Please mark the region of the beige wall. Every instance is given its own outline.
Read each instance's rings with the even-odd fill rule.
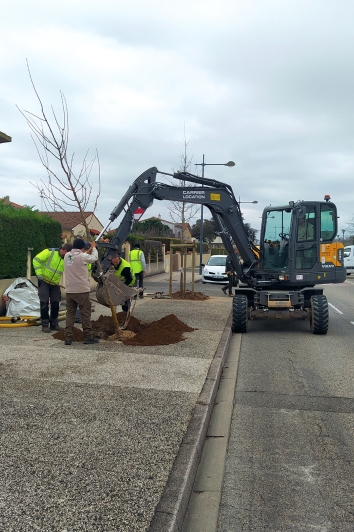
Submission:
[[[103,228],[102,224],[99,222],[95,215],[91,215],[86,218],[86,221],[90,229],[94,229],[99,231],[101,232]],[[85,231],[85,227],[81,224],[77,224],[79,225],[75,226],[74,231],[75,235],[85,235],[86,229]]]
[[[173,271],[178,271],[181,267],[181,255],[178,253],[173,255],[174,259],[173,262]],[[169,272],[170,270],[170,254],[166,254],[165,259],[165,272]],[[192,254],[190,254],[186,256],[186,267],[191,269],[192,265]],[[199,254],[195,254],[195,265],[196,269],[199,266],[200,262],[200,258]],[[205,265],[205,263],[210,257],[210,254],[203,254],[202,261]],[[177,257],[176,261],[175,257]]]

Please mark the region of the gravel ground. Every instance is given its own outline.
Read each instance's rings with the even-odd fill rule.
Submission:
[[[117,342],[103,341],[96,345],[75,344],[68,346],[41,331],[40,327],[0,328],[1,408],[2,429],[1,434],[0,529],[9,532],[41,531],[76,532],[147,531],[169,476],[231,311],[231,301],[220,297],[198,302],[147,298],[137,301],[134,317],[150,322],[172,313],[196,331],[185,333],[185,340],[177,344],[145,347],[127,346]],[[110,310],[95,303],[94,320]]]

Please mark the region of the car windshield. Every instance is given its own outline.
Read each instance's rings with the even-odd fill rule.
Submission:
[[[351,248],[344,248],[344,257],[349,257],[350,255]]]
[[[226,264],[226,255],[225,257],[221,257],[213,256],[215,257],[210,257],[210,259],[208,261],[208,266],[225,266]]]

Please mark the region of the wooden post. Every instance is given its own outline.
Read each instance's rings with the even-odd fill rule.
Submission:
[[[195,277],[195,248],[193,248],[192,255],[192,295],[194,295],[194,291]]]
[[[27,259],[27,279],[30,280],[31,278],[31,268],[32,264],[31,257],[31,251],[35,248],[28,248]]]

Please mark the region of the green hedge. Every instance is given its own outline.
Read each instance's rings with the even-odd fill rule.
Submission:
[[[20,277],[25,277],[27,273],[27,262],[28,248],[33,248],[32,257],[47,247],[59,247],[62,245],[61,232],[62,232],[60,224],[46,215],[39,215],[37,211],[33,211],[28,207],[21,209],[17,209],[0,201],[0,227],[2,243],[0,247],[0,279],[4,279]]]
[[[153,240],[145,238],[140,235],[136,235],[132,233],[128,236],[127,240],[133,245],[134,243],[139,242],[144,252],[144,253],[149,251],[149,249],[143,249],[146,246],[146,243],[151,243],[149,247],[157,249],[159,243],[162,250],[162,244],[165,244],[165,252],[170,251],[170,243],[175,244],[181,244],[181,239],[161,237],[153,237]]]

